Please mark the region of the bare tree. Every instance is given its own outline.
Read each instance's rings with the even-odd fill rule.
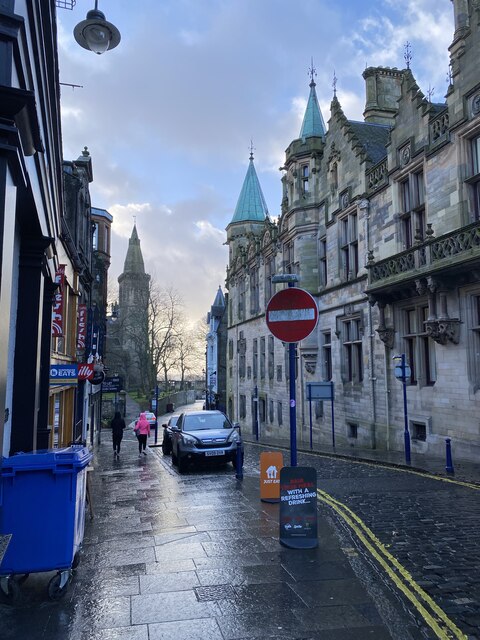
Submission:
[[[151,278],[148,312],[148,342],[151,365],[150,374],[150,387],[154,389],[158,377],[162,376],[166,389],[167,387],[169,373],[177,367],[178,358],[177,345],[183,329],[183,302],[180,295],[173,287],[162,288]]]
[[[184,390],[186,378],[191,374],[198,374],[205,365],[205,337],[206,333],[205,324],[205,319],[189,329],[184,329],[178,337],[177,346],[177,369],[180,375],[180,388]]]

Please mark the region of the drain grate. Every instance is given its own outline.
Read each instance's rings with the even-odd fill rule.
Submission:
[[[209,586],[205,586],[199,587],[194,588],[195,593],[198,601],[206,601],[219,600],[232,598],[236,595],[233,589],[230,585],[213,585]]]

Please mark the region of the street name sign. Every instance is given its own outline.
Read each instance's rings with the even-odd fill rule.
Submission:
[[[300,288],[294,287],[289,287],[278,292],[271,298],[267,306],[266,313],[266,319],[267,327],[274,336],[283,342],[288,343],[294,343],[305,339],[315,329],[318,319],[318,309],[315,299],[306,291]]]

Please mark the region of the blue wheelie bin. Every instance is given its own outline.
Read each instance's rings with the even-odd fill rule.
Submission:
[[[49,581],[48,592],[51,599],[58,599],[66,592],[72,573],[72,567],[76,566],[84,535],[87,467],[92,458],[92,453],[82,445],[73,445],[67,448],[46,450],[29,453],[19,453],[3,459],[0,471],[0,534],[11,534],[10,543],[0,565],[0,588],[4,596],[14,599],[20,581],[14,580],[14,576],[27,576],[31,573],[57,570],[57,574]]]

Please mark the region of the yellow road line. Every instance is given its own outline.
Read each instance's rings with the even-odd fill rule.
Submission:
[[[437,635],[440,640],[466,640],[467,636],[451,621],[445,613],[433,600],[413,579],[411,575],[387,549],[367,526],[351,509],[322,490],[317,489],[318,497],[338,513],[355,533],[364,546],[377,561],[398,588],[414,606],[426,622]]]

